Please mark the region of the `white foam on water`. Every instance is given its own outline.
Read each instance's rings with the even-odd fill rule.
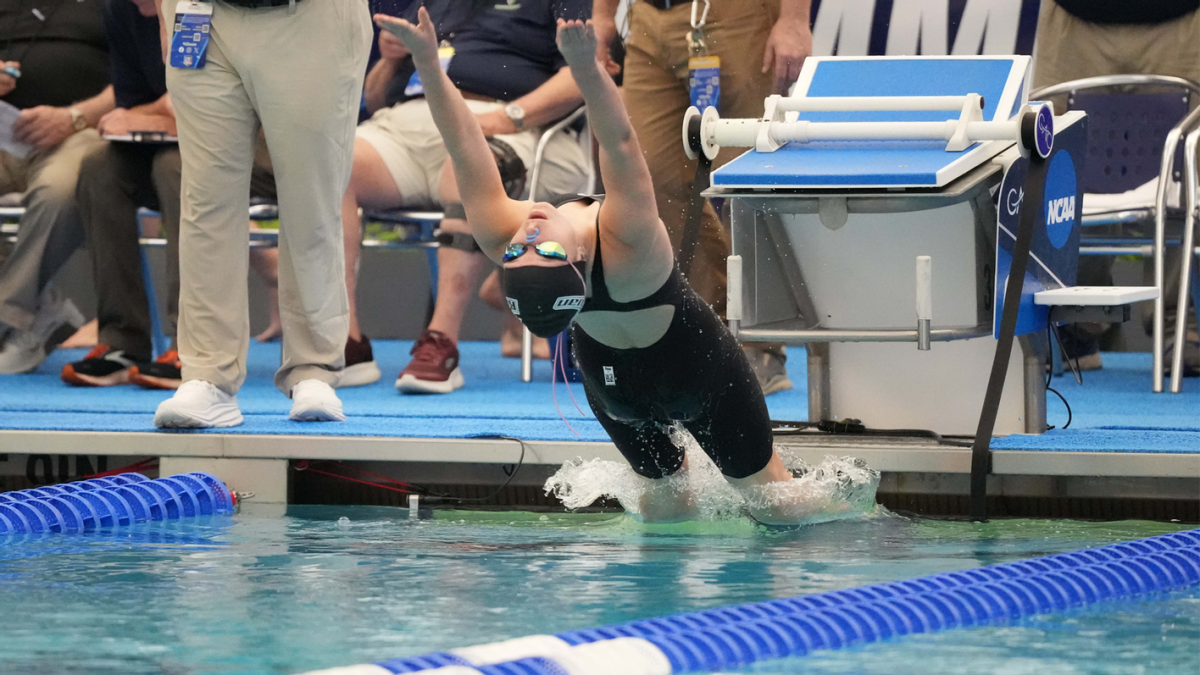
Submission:
[[[786,466],[796,477],[789,481],[774,483],[740,491],[730,485],[715,465],[686,431],[675,427],[671,431],[672,441],[684,447],[689,468],[665,479],[653,480],[638,476],[626,462],[576,458],[564,464],[544,485],[545,493],[554,495],[569,509],[584,508],[605,497],[616,499],[629,514],[640,517],[642,496],[658,492],[667,495],[691,492],[695,503],[695,519],[709,521],[744,518],[751,508],[781,507],[789,514],[788,523],[802,525],[873,515],[879,511],[874,499],[880,476],[860,459],[849,457],[827,457],[814,467],[780,446],[779,451]]]

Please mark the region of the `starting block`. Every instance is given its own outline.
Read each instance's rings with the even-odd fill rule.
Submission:
[[[683,143],[692,157],[743,148],[751,149],[711,173],[707,195],[731,200],[733,254],[730,258],[728,320],[740,339],[802,345],[808,350],[810,421],[858,418],[871,428],[931,429],[950,436],[975,433],[995,352],[1001,312],[1022,210],[1037,207],[1015,334],[1021,337],[1009,365],[995,428],[997,435],[1045,431],[1045,368],[1050,352],[1047,326],[1095,314],[1128,316],[1128,304],[1154,298],[1155,289],[1075,288],[1082,186],[1086,117],[1077,111],[1054,118],[1050,106],[1029,102],[1030,57],[983,57],[809,57],[790,97],[768,97],[761,119],[723,120],[716,109],[690,110],[683,123]],[[1039,204],[1026,203],[1025,192],[1043,195]]]

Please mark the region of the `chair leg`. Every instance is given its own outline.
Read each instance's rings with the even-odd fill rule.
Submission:
[[[533,345],[533,336],[530,330],[523,326],[522,331],[521,366],[521,378],[523,382],[532,382]]]
[[[1191,271],[1190,278],[1191,282],[1190,287],[1190,292],[1193,308],[1193,312],[1199,325],[1200,323],[1200,270],[1196,269],[1200,266],[1200,255],[1197,255]]]
[[[432,246],[425,250],[425,256],[430,262],[430,296],[434,305],[438,304],[438,246]],[[428,241],[433,241],[433,232],[442,225],[442,221],[427,221],[421,221],[421,239]]]
[[[1195,232],[1197,224],[1196,213],[1200,203],[1197,193],[1196,177],[1197,147],[1200,142],[1200,129],[1189,134],[1185,142],[1185,164],[1184,168],[1185,182],[1185,200],[1186,214],[1182,239],[1180,286],[1176,310],[1176,320],[1171,368],[1170,393],[1180,393],[1182,389],[1183,355],[1186,342],[1188,292],[1189,282],[1194,282],[1194,263]]]
[[[1060,347],[1058,340],[1051,339],[1050,342],[1049,364],[1054,377],[1059,377],[1063,375],[1064,369],[1063,364],[1064,356]]]
[[[169,349],[169,339],[163,331],[158,302],[156,296],[152,272],[145,246],[139,246],[141,254],[141,263],[143,279],[151,323],[151,340],[155,358],[161,356]]]

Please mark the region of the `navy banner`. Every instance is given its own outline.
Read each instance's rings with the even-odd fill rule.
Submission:
[[[899,55],[989,55],[1032,54],[1040,2],[1036,0],[812,0],[813,55],[828,56]]]

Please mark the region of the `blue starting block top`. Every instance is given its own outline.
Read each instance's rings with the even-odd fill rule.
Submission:
[[[995,156],[1010,144],[1004,141],[977,143],[963,151],[947,152],[943,141],[840,141],[834,142],[791,143],[772,153],[749,151],[710,174],[712,188],[844,188],[941,187]],[[792,95],[798,97],[980,95],[984,96],[984,120],[1007,121],[1027,102],[1031,59],[1027,56],[1001,57],[811,57],[806,60]],[[899,121],[936,121],[957,118],[957,111],[862,111],[858,112],[802,112],[798,119],[820,122]]]

